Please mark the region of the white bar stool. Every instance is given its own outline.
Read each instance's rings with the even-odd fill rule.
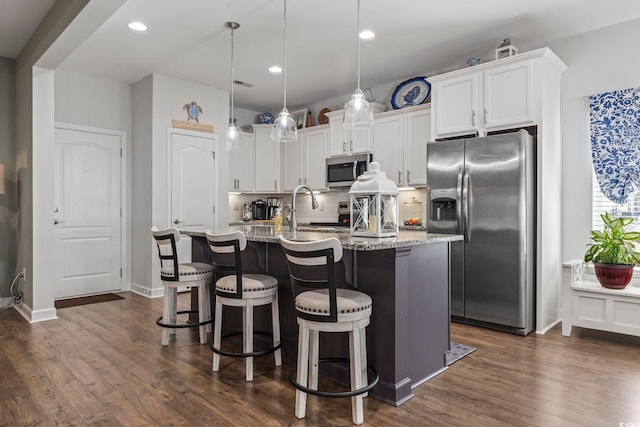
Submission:
[[[296,389],[295,416],[300,419],[305,418],[307,393],[324,397],[352,397],[352,422],[358,425],[364,423],[363,397],[377,384],[379,377],[373,369],[367,366],[366,339],[365,327],[369,324],[372,308],[372,300],[370,296],[356,290],[336,288],[335,265],[342,257],[342,247],[338,239],[334,238],[309,242],[295,242],[279,237],[286,256],[294,295],[299,334],[297,367],[290,372],[289,379]],[[345,392],[327,392],[318,390],[318,364],[323,361],[340,362],[349,362],[351,391]],[[319,359],[319,332],[349,332],[349,359],[339,358]],[[296,292],[296,288],[314,288],[303,292]]]
[[[211,250],[216,279],[215,288],[216,299],[213,343],[211,347],[213,352],[213,371],[219,371],[220,355],[232,357],[242,357],[246,359],[245,373],[247,381],[253,381],[253,357],[274,353],[276,367],[282,365],[278,296],[278,281],[274,277],[263,274],[243,274],[241,252],[246,249],[247,243],[245,235],[241,232],[214,234],[207,230],[206,237]],[[222,305],[242,307],[243,313],[243,353],[231,352],[221,350],[221,339],[241,333],[234,332],[222,337]],[[253,322],[253,307],[271,304],[273,332],[254,331]],[[273,347],[262,351],[253,351],[253,338],[254,334],[273,336]]]
[[[177,228],[159,229],[155,226],[150,229],[157,244],[161,268],[160,272],[164,291],[164,302],[163,315],[156,320],[156,324],[162,327],[162,335],[161,344],[164,346],[168,345],[170,334],[175,334],[176,328],[182,328],[199,327],[200,343],[204,345],[207,341],[207,333],[211,331],[211,311],[209,286],[213,278],[213,266],[206,263],[193,262],[179,264],[176,243],[181,239]],[[189,310],[177,311],[177,288],[183,286],[198,288],[198,310]],[[177,323],[177,314],[198,313],[198,323]]]

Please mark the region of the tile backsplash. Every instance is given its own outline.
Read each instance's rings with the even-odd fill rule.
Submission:
[[[338,215],[338,203],[342,201],[349,201],[349,195],[347,191],[342,192],[338,191],[316,193],[319,209],[313,210],[311,207],[311,197],[307,194],[299,193],[296,200],[297,216],[298,223],[319,222],[333,222],[337,221]],[[277,194],[235,194],[229,195],[229,222],[238,222],[242,221],[242,209],[244,203],[250,203],[255,200],[259,199],[264,200],[271,196],[283,198],[283,204],[291,203],[291,193],[279,193]],[[404,220],[408,218],[412,212],[408,212],[408,205],[404,202],[410,202],[414,197],[416,202],[421,203],[423,226],[426,215],[426,188],[407,191],[401,191],[399,195],[399,207],[400,225],[402,225]],[[411,209],[416,209],[414,204]]]

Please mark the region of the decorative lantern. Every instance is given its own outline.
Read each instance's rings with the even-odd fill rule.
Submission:
[[[398,219],[398,196],[399,192],[395,182],[386,177],[385,173],[381,171],[379,163],[371,162],[368,171],[360,175],[357,180],[350,188],[350,210],[351,232],[352,236],[375,237],[392,237],[397,236],[399,226]]]
[[[496,59],[500,59],[516,55],[519,52],[516,46],[512,44],[509,38],[507,38],[495,49]]]

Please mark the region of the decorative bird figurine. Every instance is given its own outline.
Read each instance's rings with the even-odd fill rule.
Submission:
[[[190,102],[192,103],[188,103],[183,106],[183,110],[186,110],[188,115],[187,122],[193,119],[197,123],[199,124],[199,119],[198,117],[203,111],[201,107],[197,105],[198,104],[194,101]]]

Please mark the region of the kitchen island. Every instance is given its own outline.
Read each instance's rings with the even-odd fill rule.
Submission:
[[[282,235],[290,240],[309,241],[335,237],[341,242],[344,252],[343,259],[337,269],[342,286],[350,286],[370,295],[373,301],[373,309],[370,324],[367,328],[367,347],[368,363],[380,374],[380,383],[369,393],[372,397],[394,405],[399,405],[414,396],[411,389],[446,369],[445,353],[449,348],[449,242],[461,240],[462,236],[433,234],[422,231],[401,231],[396,238],[378,238],[351,237],[348,230],[299,226],[297,232],[282,231]],[[266,225],[244,225],[217,231],[244,231],[248,241],[248,249],[243,256],[244,271],[265,271],[279,280],[280,319],[284,360],[291,365],[295,364],[297,348],[297,326],[287,264],[274,227]],[[320,357],[344,357],[348,355],[347,334],[321,334]],[[191,235],[193,244],[192,253],[193,261],[211,261],[203,231],[180,230],[182,234]],[[321,364],[321,375],[348,385],[348,367],[343,365]],[[257,308],[255,315],[255,329],[270,331],[270,311]],[[222,333],[240,329],[240,315],[230,311],[225,313]]]

